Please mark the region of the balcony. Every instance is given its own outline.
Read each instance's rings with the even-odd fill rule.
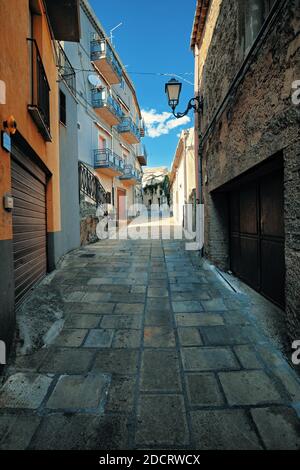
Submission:
[[[125,164],[124,169],[123,175],[119,178],[123,183],[125,185],[132,186],[130,185],[135,185],[139,182],[141,182],[141,177],[140,172],[133,168],[133,165],[129,164]]]
[[[141,183],[142,181],[142,173],[140,171],[136,170],[134,170],[134,173],[136,180],[137,183]]]
[[[140,164],[140,165],[145,166],[147,165],[147,154],[145,146],[141,144],[140,143],[137,147],[137,149],[136,156]]]
[[[124,162],[121,157],[120,157],[109,149],[107,148],[105,149],[100,149],[94,150],[94,168],[100,172],[100,173],[105,174],[112,177],[117,176],[123,175],[124,169]]]
[[[121,108],[117,102],[112,96],[108,96],[103,99],[102,96],[102,91],[95,88],[92,92],[92,106],[96,111],[99,117],[111,126],[119,124],[122,118],[123,114]]]
[[[141,137],[145,137],[145,125],[144,120],[141,120],[140,123],[140,135]]]
[[[96,38],[91,41],[91,59],[104,77],[110,84],[116,84],[120,83],[122,76],[122,68],[115,55],[112,49],[108,43],[105,39]]]
[[[36,41],[33,39],[28,39],[31,47],[32,67],[31,79],[32,81],[31,87],[32,93],[31,102],[28,106],[28,110],[38,129],[45,141],[50,142],[52,141],[50,130],[50,88],[41,57]]]
[[[123,135],[122,136],[127,143],[132,144],[136,144],[140,142],[140,131],[136,125],[135,125],[130,117],[123,117],[122,121],[119,125],[118,128],[118,132]]]

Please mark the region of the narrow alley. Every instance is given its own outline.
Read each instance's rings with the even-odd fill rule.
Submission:
[[[160,239],[154,240],[105,240],[79,249],[66,256],[57,270],[46,278],[37,289],[53,292],[63,306],[63,328],[47,345],[30,355],[17,355],[7,367],[0,393],[0,449],[263,449],[299,449],[299,425],[296,411],[300,412],[300,385],[298,379],[272,340],[265,335],[255,319],[256,306],[246,294],[234,292],[209,264],[185,249],[185,241]],[[34,310],[34,300],[28,299],[27,308]]]

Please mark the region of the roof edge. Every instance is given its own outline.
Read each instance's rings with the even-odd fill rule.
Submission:
[[[210,4],[210,0],[197,0],[196,8],[191,35],[190,46],[192,50],[194,48],[196,43],[201,39],[204,29],[206,21],[208,11]]]

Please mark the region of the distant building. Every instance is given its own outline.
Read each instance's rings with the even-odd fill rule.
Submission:
[[[176,150],[170,174],[170,190],[174,217],[176,223],[185,227],[187,226],[185,206],[187,204],[192,204],[195,208],[196,186],[195,161],[194,138],[194,129],[192,128],[187,130],[183,130],[181,133]]]
[[[148,168],[144,170],[143,181],[143,203],[149,210],[152,205],[156,205],[160,206],[169,203],[169,186],[168,167],[156,167],[154,168]]]

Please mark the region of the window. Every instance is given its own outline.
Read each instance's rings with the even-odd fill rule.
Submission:
[[[105,150],[107,146],[106,139],[104,138],[100,135],[99,136],[99,150]]]
[[[67,121],[66,120],[66,96],[60,89],[60,122],[65,125],[66,125]]]
[[[249,52],[251,48],[271,10],[275,0],[250,0],[246,2],[244,0],[240,0],[240,20],[241,40],[243,51],[245,55]]]
[[[106,202],[107,204],[111,204],[111,200],[112,200],[111,196],[111,192],[107,192],[106,195]]]

